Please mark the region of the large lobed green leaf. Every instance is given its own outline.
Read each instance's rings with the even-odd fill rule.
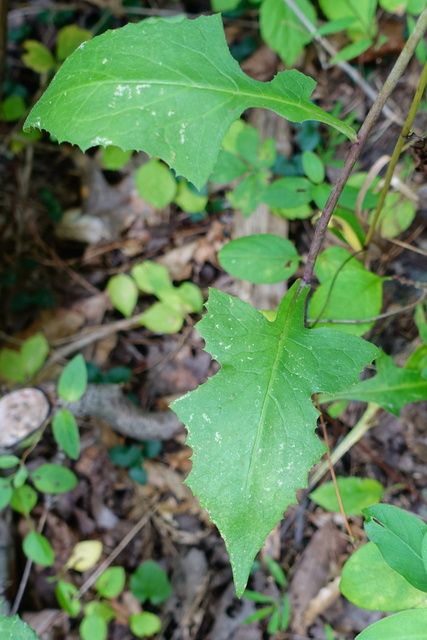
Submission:
[[[225,40],[221,17],[215,15],[173,23],[161,20],[151,23],[129,24],[118,30],[110,31],[83,44],[67,59],[42,97],[29,114],[24,126],[47,130],[59,140],[79,145],[83,150],[96,145],[115,145],[125,149],[141,150],[163,159],[180,174],[201,188],[213,170],[223,137],[231,124],[248,107],[261,107],[270,109],[293,121],[317,120],[333,126],[353,140],[356,135],[352,128],[311,103],[310,96],[315,86],[315,81],[295,70],[279,73],[270,83],[256,81],[246,76],[230,53]]]
[[[306,485],[309,471],[326,449],[314,434],[318,413],[311,400],[312,394],[320,391],[344,389],[357,380],[361,368],[375,356],[376,348],[360,338],[325,328],[311,330],[304,328],[304,308],[308,287],[299,292],[296,282],[280,303],[276,320],[272,323],[250,305],[220,291],[212,290],[207,304],[208,312],[199,324],[207,349],[221,365],[219,373],[197,389],[176,401],[172,406],[189,430],[189,444],[193,449],[193,467],[188,483],[219,529],[229,551],[237,593],[242,594],[256,553],[289,504],[295,502],[295,492]]]

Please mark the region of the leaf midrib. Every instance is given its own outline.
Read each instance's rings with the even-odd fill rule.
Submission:
[[[142,79],[140,80],[121,80],[97,81],[76,86],[70,87],[65,90],[67,94],[77,91],[84,90],[97,86],[114,85],[135,85],[148,84],[163,87],[180,87],[187,90],[199,90],[215,92],[233,96],[241,96],[251,101],[251,106],[257,106],[252,104],[253,101],[265,100],[271,102],[296,107],[313,116],[311,108],[297,100],[285,99],[280,97],[270,96],[260,93],[254,93],[240,90],[236,91],[229,89],[224,89],[216,86],[195,84],[188,85],[181,82],[165,81]],[[324,118],[334,118],[324,111]],[[316,110],[316,105],[311,105],[313,110]],[[165,95],[164,100],[169,98]],[[123,97],[121,96],[112,96],[115,97]]]

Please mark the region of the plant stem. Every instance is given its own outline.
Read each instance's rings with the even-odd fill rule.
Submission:
[[[301,285],[302,287],[310,285],[313,275],[314,265],[319,252],[331,217],[339,198],[372,128],[379,116],[383,107],[406,68],[427,28],[427,7],[420,16],[413,32],[406,43],[392,70],[370,110],[358,133],[357,139],[351,146],[343,167],[336,183],[330,195],[317,225],[309,251]]]
[[[371,242],[391,183],[396,166],[407,137],[410,133],[412,125],[425,89],[427,84],[427,61],[423,69],[418,86],[416,91],[408,114],[399,137],[397,141],[390,160],[375,212],[365,240],[365,247],[368,247]]]

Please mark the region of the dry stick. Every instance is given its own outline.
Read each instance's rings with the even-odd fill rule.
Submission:
[[[427,83],[427,61],[423,69],[418,86],[413,99],[411,106],[399,137],[397,141],[391,157],[375,211],[372,222],[369,228],[365,241],[365,246],[368,247],[371,242],[388,192],[399,157],[409,134]]]
[[[329,197],[318,223],[311,243],[307,260],[302,279],[301,287],[309,286],[312,280],[315,262],[320,250],[330,220],[339,198],[355,164],[367,140],[369,134],[380,114],[386,102],[406,68],[427,28],[427,7],[420,16],[413,32],[406,43],[392,70],[370,110],[360,129],[356,140],[351,146],[343,168]]]
[[[283,0],[285,3],[293,12],[313,37],[314,40],[319,43],[328,54],[334,57],[338,52],[332,44],[325,38],[318,33],[316,28],[295,3],[294,0]],[[363,91],[372,102],[375,102],[377,98],[377,93],[363,78],[357,70],[345,61],[337,61],[337,66],[349,76]],[[393,112],[388,106],[384,105],[383,108],[384,115],[389,119],[399,124],[403,123],[402,119]]]

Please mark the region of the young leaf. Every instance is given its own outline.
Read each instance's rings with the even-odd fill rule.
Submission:
[[[401,612],[378,621],[373,624],[356,636],[355,640],[421,640],[426,636],[427,622],[427,609],[420,610],[412,610]]]
[[[415,588],[396,571],[389,566],[382,556],[377,546],[370,542],[357,549],[343,567],[340,588],[343,595],[351,602],[358,607],[369,610],[389,612],[394,612],[412,608],[418,608],[425,607],[427,603],[426,593]]]
[[[413,586],[423,591],[427,591],[427,573],[422,560],[422,544],[423,538],[427,533],[427,525],[418,518],[396,507],[389,505],[376,505],[367,508],[363,512],[365,519],[365,530],[371,541],[377,545],[384,559],[392,568],[403,576]]]
[[[50,543],[45,536],[34,531],[31,531],[25,538],[23,542],[23,551],[28,558],[37,564],[48,567],[53,565],[55,556]]]
[[[124,149],[145,150],[149,155],[160,157],[199,189],[205,184],[215,164],[222,140],[230,125],[248,107],[268,108],[293,121],[317,120],[333,126],[354,140],[355,134],[352,128],[314,105],[309,99],[316,82],[295,70],[280,72],[269,84],[254,80],[245,75],[231,55],[225,41],[221,18],[218,14],[193,20],[186,19],[176,24],[162,20],[149,24],[144,21],[105,33],[81,45],[65,62],[48,88],[27,119],[24,126],[46,129],[59,140],[79,145],[83,150],[96,145],[115,145]]]
[[[73,402],[79,399],[85,391],[87,384],[87,368],[83,356],[78,353],[66,366],[62,372],[58,382],[58,395],[67,402]]]
[[[375,316],[380,313],[382,302],[382,284],[384,279],[369,271],[346,249],[339,247],[332,247],[322,252],[316,263],[315,272],[321,284],[314,293],[310,301],[308,314],[311,319],[323,318],[328,319],[350,319],[361,320]],[[332,323],[325,325],[337,330],[360,336],[367,332],[374,322],[369,323],[349,324]]]
[[[151,159],[137,170],[135,177],[135,185],[142,199],[159,209],[163,208],[172,202],[177,192],[177,184],[176,180],[169,169],[162,163],[159,160]]]
[[[394,415],[398,416],[401,410],[407,403],[427,400],[427,380],[423,377],[421,372],[398,367],[390,356],[383,353],[376,361],[377,369],[377,374],[371,378],[358,383],[346,391],[335,394],[334,399],[341,399],[358,400],[364,402],[374,402]],[[322,395],[321,401],[326,402],[330,400]]]
[[[74,488],[77,484],[77,478],[73,472],[67,468],[55,464],[47,463],[42,465],[30,474],[30,476],[36,488],[41,492],[55,494],[68,491]]]
[[[166,574],[155,561],[149,560],[141,564],[132,575],[130,579],[130,588],[133,595],[143,603],[148,600],[151,604],[156,605],[162,603],[170,596],[172,591],[170,583]]]
[[[78,427],[75,418],[68,409],[62,409],[53,417],[52,426],[53,434],[56,442],[70,458],[77,461],[80,451],[80,440]]]
[[[36,504],[38,499],[37,494],[33,488],[26,484],[22,485],[22,486],[14,488],[12,496],[10,503],[12,508],[16,511],[24,515],[28,516],[31,511]]]
[[[108,632],[107,624],[103,617],[99,616],[95,614],[84,616],[84,617],[79,627],[79,630],[82,640],[107,640]]]
[[[118,274],[109,279],[106,289],[110,299],[115,308],[121,312],[126,317],[130,317],[134,311],[138,298],[138,290],[132,278],[125,274]]]
[[[96,590],[101,597],[108,598],[113,598],[118,596],[125,586],[126,574],[124,568],[120,566],[112,567],[103,572],[96,582]]]
[[[49,351],[49,345],[43,334],[38,333],[25,341],[21,349],[22,365],[26,376],[31,377],[41,368],[45,361]]]
[[[81,602],[75,597],[79,591],[76,586],[63,580],[59,580],[55,588],[55,593],[59,606],[72,617],[76,617],[81,611]]]
[[[26,640],[40,640],[36,634],[26,623],[21,620],[18,615],[12,617],[8,617],[0,614],[0,637],[4,640]]]
[[[250,282],[259,283],[272,283],[284,281],[296,272],[299,261],[299,256],[294,246],[288,239],[270,234],[258,234],[232,240],[219,251],[218,258],[221,265],[229,274]]]
[[[11,500],[13,493],[13,489],[10,480],[4,478],[0,478],[0,510],[8,506]]]
[[[374,346],[356,337],[325,329],[308,330],[304,328],[304,308],[308,287],[299,292],[297,282],[282,300],[275,322],[270,322],[250,305],[219,291],[211,290],[206,314],[199,325],[207,349],[222,366],[220,372],[195,391],[187,394],[174,403],[173,408],[189,429],[189,444],[193,449],[193,466],[188,483],[220,530],[230,554],[237,593],[242,595],[256,553],[289,504],[295,501],[295,490],[306,486],[308,472],[324,452],[324,446],[313,434],[318,414],[311,400],[312,394],[323,389],[346,388],[357,379],[360,369],[378,352]],[[213,459],[216,464],[214,474],[211,469]]]
[[[162,622],[158,616],[149,612],[145,612],[137,614],[132,614],[129,618],[129,622],[130,628],[133,634],[138,637],[146,637],[151,636],[159,632],[162,626]]]
[[[292,66],[303,50],[305,45],[311,41],[312,36],[304,26],[292,10],[283,2],[277,2],[277,0],[264,0],[261,5],[260,16],[261,35],[266,44],[278,53],[287,66]],[[313,6],[313,3],[308,0],[297,0],[296,3],[308,20],[314,24],[316,23],[316,12]]]
[[[338,477],[337,482],[346,515],[361,515],[363,509],[380,501],[385,489],[380,483],[373,479],[367,478],[363,479],[354,477]],[[312,492],[309,497],[326,510],[331,511],[339,512],[340,510],[336,494],[335,487],[333,482],[327,482]]]

